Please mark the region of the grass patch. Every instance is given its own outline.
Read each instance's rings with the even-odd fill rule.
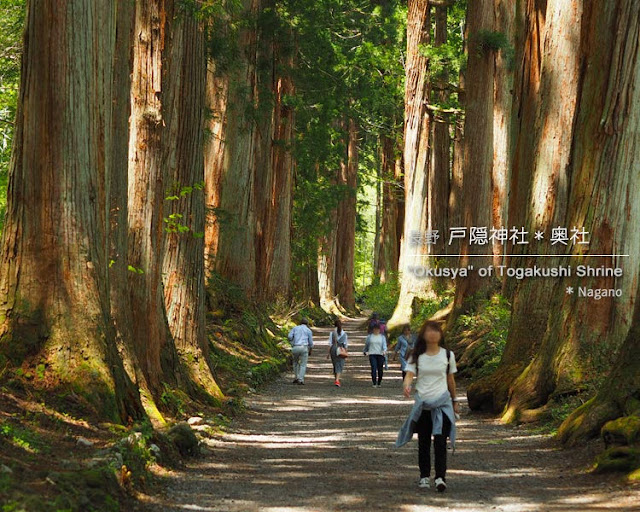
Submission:
[[[379,317],[387,320],[392,316],[398,300],[400,289],[400,285],[396,276],[392,276],[390,279],[383,283],[375,283],[364,289],[361,293],[356,295],[356,300],[362,304],[365,309],[370,309],[378,314]]]

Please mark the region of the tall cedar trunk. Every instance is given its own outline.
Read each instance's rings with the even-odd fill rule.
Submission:
[[[128,76],[116,71],[113,66],[128,63],[126,47],[117,37],[118,15],[126,14],[112,2],[101,0],[90,2],[70,0],[66,2],[47,2],[36,5],[28,4],[19,100],[8,190],[8,204],[2,247],[0,351],[15,364],[46,364],[46,380],[62,386],[80,387],[98,414],[111,419],[139,417],[141,409],[138,395],[123,367],[116,345],[116,332],[111,316],[109,266],[112,193],[121,193],[118,174],[126,169],[126,140],[118,134],[127,129],[125,115],[117,110],[128,89]]]
[[[293,64],[288,42],[277,40],[255,20],[258,14],[273,7],[273,0],[255,1],[246,0],[245,7],[255,23],[243,30],[240,39],[240,59],[225,77],[218,75],[210,68],[207,103],[213,114],[209,125],[212,136],[206,147],[206,169],[208,221],[205,239],[208,273],[215,271],[244,289],[247,294],[261,300],[271,300],[278,295],[289,296],[291,275],[291,216],[293,161],[291,147],[293,136],[293,110],[285,102],[294,93],[293,84],[286,71]]]
[[[512,116],[513,56],[504,48],[495,54],[493,113],[493,155],[492,178],[492,223],[495,228],[507,227],[508,191],[510,187],[510,169],[512,158],[511,120]],[[511,45],[515,36],[514,24],[516,3],[509,0],[494,0],[494,8],[495,24],[499,31],[506,36],[507,42]],[[503,255],[509,247],[496,241],[493,243],[494,267],[503,264]]]
[[[319,238],[318,243],[318,265],[317,263],[319,299],[321,307],[326,311],[336,314],[342,313],[339,302],[336,298],[335,284],[336,270],[337,241],[338,237],[334,226],[336,226],[338,217],[336,207],[330,210],[327,224],[329,227],[326,233]]]
[[[277,102],[276,93],[276,73],[274,67],[274,37],[258,22],[256,29],[256,43],[252,51],[255,56],[255,67],[253,99],[254,136],[253,149],[253,176],[254,192],[252,196],[255,215],[255,230],[253,244],[249,249],[254,251],[256,264],[255,281],[252,293],[260,300],[265,300],[268,295],[268,288],[273,260],[274,237],[276,233],[276,215],[274,215],[275,186],[277,181],[273,166],[274,149],[272,143],[277,127],[277,117],[272,98]],[[263,9],[267,10],[272,8],[273,0],[258,0],[254,5],[256,15]]]
[[[463,173],[463,157],[464,121],[460,119],[456,119],[453,128],[453,153],[448,208],[449,226],[462,226],[462,191],[464,171]],[[450,245],[447,240],[447,251],[451,254],[459,254],[460,248],[460,244],[458,239],[454,239]],[[463,95],[462,91],[459,95],[459,100],[460,104],[464,105]],[[461,73],[460,89],[462,89],[463,85],[463,77]]]
[[[291,247],[293,174],[294,164],[292,147],[294,135],[294,110],[286,101],[295,94],[294,84],[289,74],[294,64],[291,46],[281,42],[275,41],[273,63],[274,68],[273,87],[274,108],[273,121],[273,140],[271,144],[271,171],[273,175],[268,193],[265,197],[267,214],[270,219],[271,230],[268,249],[270,256],[268,263],[268,270],[263,273],[269,277],[266,283],[266,298],[272,299],[279,295],[286,297],[290,295],[292,260]]]
[[[491,278],[480,278],[476,269],[492,264],[492,257],[470,257],[469,255],[488,255],[492,251],[482,244],[470,243],[470,231],[472,227],[486,227],[489,232],[493,222],[492,215],[493,131],[494,87],[494,73],[495,67],[494,52],[485,45],[482,39],[486,33],[494,31],[493,0],[478,0],[469,4],[466,20],[468,35],[468,61],[466,82],[473,85],[465,91],[465,120],[463,146],[464,186],[462,190],[462,227],[466,227],[466,237],[460,240],[460,250],[459,267],[473,266],[467,278],[457,278],[453,310],[448,319],[449,326],[453,325],[458,315],[463,309],[466,299],[474,295],[486,295],[492,288]]]
[[[220,180],[220,212],[224,216],[218,224],[218,234],[217,251],[215,255],[215,270],[225,278],[238,285],[250,296],[254,294],[256,279],[256,253],[254,249],[257,229],[254,194],[256,161],[260,157],[256,154],[261,148],[255,148],[256,140],[260,138],[254,118],[254,109],[258,108],[257,73],[257,29],[254,22],[240,32],[239,43],[240,57],[229,73],[224,150],[223,166]],[[259,0],[244,0],[244,5],[248,15],[253,18],[260,7]]]
[[[432,158],[428,182],[428,229],[437,230],[440,235],[435,244],[430,247],[435,254],[447,254],[446,235],[449,224],[448,208],[450,188],[450,170],[451,160],[450,149],[451,145],[448,120],[434,116],[433,131],[433,145]],[[435,46],[441,46],[447,42],[447,6],[436,6],[435,13]],[[448,96],[448,78],[445,71],[434,83],[435,87],[434,97],[436,102],[440,104],[446,103]],[[446,264],[450,263],[448,258],[444,260]],[[446,278],[442,280],[443,284],[447,282]]]
[[[355,120],[349,118],[347,132],[347,154],[339,176],[339,184],[346,187],[346,192],[338,206],[336,230],[337,228],[336,253],[335,290],[341,306],[349,310],[355,310],[355,298],[354,277],[355,253],[356,203],[358,162],[358,130]]]
[[[208,359],[208,342],[205,327],[204,228],[204,162],[203,145],[204,125],[203,112],[205,96],[207,58],[205,54],[204,33],[196,17],[190,13],[181,13],[169,26],[170,48],[166,61],[166,88],[164,144],[166,148],[167,188],[172,199],[166,209],[167,225],[164,243],[163,280],[165,305],[171,334],[182,364],[193,381],[207,394],[220,397],[221,393],[213,377]]]
[[[639,5],[628,0],[616,6],[589,4],[582,11],[577,4],[571,21],[580,28],[580,37],[567,38],[567,53],[577,54],[579,72],[575,91],[577,104],[567,183],[559,188],[567,190],[567,212],[561,226],[584,228],[589,233],[590,245],[571,245],[568,252],[584,256],[572,259],[578,264],[624,268],[623,277],[573,278],[557,280],[548,299],[550,310],[545,334],[533,360],[514,384],[504,418],[537,416],[549,399],[576,392],[589,382],[599,382],[599,374],[612,366],[615,354],[629,332],[640,278],[640,232],[637,228],[640,218],[640,162],[638,155],[640,116],[637,109],[640,105],[638,53],[639,25]],[[606,289],[618,288],[628,300],[607,297],[596,300],[565,293],[566,286]],[[623,377],[627,390],[616,389],[618,414],[623,414],[624,392],[637,392],[637,378],[630,378],[633,364],[621,363],[622,370],[614,369],[613,376]],[[629,254],[628,258],[600,258],[589,254]],[[638,343],[632,334],[626,343]],[[580,46],[575,49],[575,41],[580,41]]]
[[[401,189],[398,185],[401,178],[401,171],[398,161],[396,143],[394,139],[385,134],[381,138],[381,158],[380,167],[382,175],[382,198],[380,209],[381,225],[378,240],[378,254],[376,272],[382,284],[397,274],[399,257],[399,237],[397,220],[399,215],[399,197]]]
[[[130,93],[131,89],[132,49],[135,8],[132,2],[117,2],[116,56],[114,70],[114,86],[113,103],[114,127],[119,127],[113,131],[113,161],[121,162],[123,166],[121,172],[115,173],[110,182],[110,236],[109,277],[111,314],[115,322],[118,347],[127,373],[140,390],[144,407],[152,417],[157,417],[147,381],[138,359],[134,344],[132,311],[128,287],[128,174],[124,171],[128,156],[129,130],[128,126],[131,109]]]
[[[381,265],[380,260],[382,221],[383,195],[383,188],[384,172],[383,168],[385,156],[384,155],[384,148],[383,137],[381,134],[377,139],[377,149],[376,182],[376,196],[374,234],[374,246],[373,263],[374,281],[376,277],[383,283],[382,278],[380,275],[380,269]]]
[[[204,145],[205,191],[205,223],[204,246],[205,256],[205,276],[208,281],[215,269],[215,258],[218,250],[220,223],[224,221],[219,216],[221,198],[221,183],[223,172],[227,165],[225,161],[226,150],[228,93],[229,85],[229,77],[217,72],[214,60],[209,60],[207,65],[206,94],[206,106],[208,113],[206,125],[207,129]]]
[[[167,317],[162,274],[163,270],[163,251],[165,236],[165,218],[169,217],[164,205],[168,184],[165,170],[167,149],[176,143],[166,125],[171,116],[170,86],[173,70],[168,69],[168,57],[171,53],[171,40],[167,24],[174,16],[174,5],[172,0],[150,0],[137,2],[134,36],[129,155],[129,239],[128,262],[134,271],[130,272],[129,287],[132,308],[134,343],[138,358],[154,398],[158,399],[166,386],[183,386],[189,392],[191,387],[179,360]]]
[[[404,149],[405,192],[405,211],[403,236],[400,253],[399,269],[401,282],[399,299],[392,317],[388,322],[390,327],[405,323],[409,320],[414,297],[428,294],[432,288],[431,281],[419,275],[414,268],[425,266],[428,262],[424,256],[427,252],[427,247],[421,245],[415,246],[412,242],[412,234],[424,234],[427,230],[427,181],[429,158],[430,121],[427,106],[430,95],[430,85],[427,79],[428,67],[428,59],[420,50],[420,46],[430,43],[430,9],[428,0],[409,0],[408,5],[407,32],[407,48],[405,92]]]
[[[580,39],[580,9],[577,1],[570,4],[548,4],[528,3],[518,13],[518,25],[524,27],[523,38],[518,41],[517,58],[522,63],[518,73],[513,112],[515,119],[515,142],[508,226],[524,227],[530,234],[528,245],[508,245],[510,252],[523,253],[523,257],[510,258],[509,265],[515,267],[531,266],[536,260],[525,254],[554,253],[549,238],[553,227],[564,225],[567,203],[568,170],[579,76],[579,56],[574,47],[574,42]],[[513,283],[508,279],[505,286],[508,294],[512,299],[512,319],[507,342],[499,367],[491,376],[473,383],[468,390],[470,408],[500,412],[504,407],[513,381],[529,363],[538,349],[550,310],[549,296],[557,282],[552,279],[527,279]],[[564,262],[552,257],[544,260],[543,265],[556,266]],[[538,230],[545,232],[545,240],[537,243],[532,235]]]

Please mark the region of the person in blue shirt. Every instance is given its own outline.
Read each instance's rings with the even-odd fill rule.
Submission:
[[[297,384],[304,385],[304,381],[307,367],[308,358],[311,354],[313,347],[313,335],[311,330],[308,326],[308,318],[302,317],[300,324],[291,329],[288,335],[288,338],[291,344],[291,349],[293,360],[294,377],[293,384]]]
[[[407,359],[409,353],[414,348],[416,337],[411,331],[411,326],[408,324],[404,326],[402,334],[398,338],[394,350],[394,360],[397,360],[398,356],[400,357],[402,376],[402,380],[404,381],[406,375]]]

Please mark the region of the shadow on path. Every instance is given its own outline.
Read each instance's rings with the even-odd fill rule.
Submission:
[[[291,384],[292,375],[287,374],[248,401],[248,413],[235,420],[229,432],[208,442],[214,454],[169,477],[166,501],[158,500],[153,509],[170,511],[289,512],[369,511],[408,512],[442,510],[471,512],[482,511],[639,511],[640,507],[638,488],[619,484],[616,477],[585,474],[595,449],[562,450],[546,435],[535,435],[515,426],[506,426],[489,416],[471,412],[462,402],[455,456],[448,450],[447,492],[441,493],[417,488],[417,440],[400,449],[393,448],[395,437],[413,402],[402,396],[399,364],[390,360],[381,388],[371,388],[368,358],[361,354],[366,332],[358,329],[364,318],[345,321],[344,328],[349,333],[350,351],[341,389],[334,387],[330,360],[326,360],[329,328],[314,328],[315,349],[310,360],[305,387]],[[464,386],[458,382],[458,396],[465,398]]]

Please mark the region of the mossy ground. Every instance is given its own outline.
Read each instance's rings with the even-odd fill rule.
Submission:
[[[35,364],[28,368],[6,368],[0,375],[0,495],[1,511],[133,511],[142,506],[140,500],[145,494],[155,494],[164,487],[166,474],[183,463],[175,440],[168,434],[171,426],[192,416],[202,416],[208,420],[203,436],[223,431],[234,415],[243,409],[243,396],[279,375],[288,362],[286,333],[300,314],[327,323],[333,319],[310,305],[295,311],[281,305],[258,305],[247,300],[232,287],[225,285],[225,292],[218,294],[219,301],[212,301],[207,320],[211,361],[215,377],[225,396],[216,404],[197,402],[183,390],[167,386],[157,402],[165,421],[154,428],[150,419],[122,426],[111,422],[112,412],[107,413],[109,423],[86,394],[88,388],[50,387],[46,381],[46,369]],[[152,448],[156,444],[161,455],[158,459]],[[88,440],[87,446],[78,443],[79,437]]]

